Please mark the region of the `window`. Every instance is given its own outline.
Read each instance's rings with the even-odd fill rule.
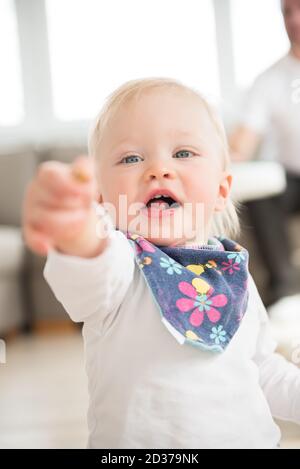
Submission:
[[[280,0],[231,0],[232,22],[234,50],[235,69],[237,84],[240,88],[245,88],[251,85],[254,79],[263,71],[287,52],[289,45],[288,39],[285,30],[282,15],[280,9]]]
[[[12,126],[20,123],[23,117],[23,94],[21,78],[20,61],[18,43],[18,39],[16,23],[16,19],[13,0],[1,0],[0,5],[0,61],[1,65],[0,82],[0,126]]]
[[[176,78],[212,97],[218,99],[220,93],[219,85],[213,4],[211,0],[190,0],[186,3],[177,0],[46,0],[49,36],[50,57],[55,115],[62,120],[69,120],[91,118],[99,111],[106,96],[125,81],[148,76],[164,76]]]

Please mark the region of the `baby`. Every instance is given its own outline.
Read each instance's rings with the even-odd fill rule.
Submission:
[[[210,105],[197,92],[174,80],[166,79],[142,79],[126,83],[109,97],[91,133],[89,149],[91,158],[79,157],[71,167],[58,162],[44,163],[27,189],[24,207],[24,236],[29,248],[40,254],[48,254],[44,275],[55,294],[74,321],[83,322],[90,401],[88,416],[89,448],[276,448],[280,440],[280,431],[271,416],[300,423],[300,374],[298,369],[275,353],[276,345],[269,332],[268,318],[248,269],[248,252],[229,238],[238,234],[238,217],[229,196],[232,180],[226,137],[222,124]]]

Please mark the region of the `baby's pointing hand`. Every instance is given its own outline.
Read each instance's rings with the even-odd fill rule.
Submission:
[[[101,253],[105,245],[105,240],[101,240],[97,237],[96,226],[98,220],[91,203],[96,199],[96,186],[93,165],[88,157],[78,157],[72,165],[68,165],[54,161],[41,164],[33,181],[28,185],[23,206],[23,233],[26,244],[35,252],[45,256],[52,247],[66,254],[83,257],[93,257]]]

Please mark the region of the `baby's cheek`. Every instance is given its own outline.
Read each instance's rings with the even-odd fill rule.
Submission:
[[[207,205],[208,207],[212,205],[217,198],[218,192],[216,185],[208,180],[200,181],[199,180],[199,184],[193,185],[195,186],[190,187],[188,197],[191,202],[201,204]]]
[[[199,184],[198,188],[194,188],[193,193],[194,194],[190,194],[190,198],[194,203],[194,213],[198,218],[202,216],[205,223],[208,223],[214,210],[217,200],[218,195],[218,191],[215,185],[211,184],[206,180],[205,183]]]

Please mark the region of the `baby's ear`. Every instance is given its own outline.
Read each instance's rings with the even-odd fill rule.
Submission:
[[[219,192],[216,203],[215,210],[215,211],[219,212],[224,210],[228,199],[229,197],[232,184],[232,175],[226,172],[224,172],[221,179],[219,186]]]

